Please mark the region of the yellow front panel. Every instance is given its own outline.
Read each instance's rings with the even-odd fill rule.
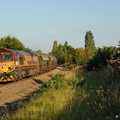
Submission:
[[[0,62],[0,73],[4,73],[4,72],[8,73],[13,71],[15,68],[14,62],[12,61],[10,62]]]

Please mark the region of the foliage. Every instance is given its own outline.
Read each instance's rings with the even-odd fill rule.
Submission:
[[[40,50],[36,50],[38,51],[32,51],[35,53],[39,55],[39,54],[43,52]]]
[[[84,59],[85,57],[84,62],[86,64],[87,64],[89,60],[95,53],[95,50],[94,52],[89,48],[87,47],[85,50],[85,54]]]
[[[0,47],[11,49],[16,50],[23,50],[24,52],[25,48],[24,46],[23,43],[19,42],[21,41],[17,39],[17,38],[9,36],[7,36],[5,37],[0,39]]]
[[[97,72],[90,72],[83,70],[85,69],[80,69],[78,78],[79,82],[72,78],[68,80],[66,79],[60,74],[53,76],[53,81],[44,86],[47,90],[48,91],[42,93],[41,95],[37,94],[35,98],[31,100],[28,105],[25,106],[23,110],[19,111],[20,112],[11,119],[12,120],[16,120],[20,119],[22,120],[26,119],[33,120],[33,119],[37,120],[41,119],[48,120],[110,120],[119,119],[120,117],[120,97],[119,92],[120,84],[116,83],[116,78],[114,78],[108,70],[104,68],[105,69],[102,69]],[[61,83],[61,80],[63,77],[64,81],[61,85],[59,82],[59,79]],[[53,83],[54,80],[58,80],[58,83],[57,81]],[[118,76],[119,78],[119,74],[117,74]],[[75,87],[73,87],[73,83]]]
[[[27,119],[25,120],[30,119],[30,120],[34,119],[37,120],[42,119],[46,120],[48,119],[50,120],[57,119],[57,117],[60,113],[63,108],[67,105],[69,100],[72,100],[72,96],[74,93],[74,87],[78,82],[75,78],[75,81],[73,78],[69,79],[69,80],[65,78],[66,77],[61,74],[57,74],[52,76],[52,80],[48,82],[46,82],[38,91],[36,95],[35,93],[35,98],[31,99],[31,100],[28,105],[25,105],[23,109],[18,112],[11,120],[24,119],[22,120]]]
[[[64,45],[60,44],[58,45],[57,41],[54,41],[53,46],[53,48],[51,54],[53,54],[57,59],[59,64],[67,63],[71,63],[74,62],[74,48],[72,46],[68,45],[68,43],[66,40]]]
[[[87,31],[85,37],[85,49],[89,48],[90,50],[94,52],[96,49],[94,41],[94,37],[91,31]]]
[[[24,52],[25,51],[26,52],[32,52],[32,51],[29,47],[25,48]]]
[[[0,47],[3,48],[11,49],[15,50],[19,50],[27,52],[33,52],[32,49],[28,48],[30,47],[25,47],[21,41],[14,37],[12,37],[8,35],[8,36],[5,37],[0,39]],[[37,52],[43,52],[41,50],[37,50]]]
[[[74,57],[75,63],[80,65],[84,63],[85,61],[85,52],[84,48],[76,48],[75,51],[75,53]]]
[[[47,81],[49,82],[44,83],[40,90],[41,91],[46,91],[50,89],[54,89],[58,90],[62,88],[67,87],[67,83],[68,84],[66,80],[62,74],[57,74],[53,76],[51,81]]]
[[[68,42],[66,41],[65,40],[64,46],[68,46]]]
[[[85,41],[85,49],[82,48],[78,48],[74,49],[70,44],[69,46],[67,41],[65,41],[64,45],[60,44],[58,46],[58,42],[56,40],[54,41],[52,50],[51,54],[53,54],[58,60],[58,62],[59,64],[68,63],[84,64],[86,64],[91,56],[93,55],[96,50],[95,44],[94,41],[94,37],[91,31],[87,31],[89,32],[86,32]]]
[[[59,45],[58,47],[58,43],[56,39],[53,44],[52,52],[55,56],[56,54],[56,53],[58,49]]]
[[[61,64],[66,63],[67,57],[67,51],[66,47],[65,47],[62,45],[60,43],[57,51],[57,56],[56,56],[58,60],[58,63]]]
[[[120,104],[120,100],[119,89],[120,85],[116,82],[119,77],[119,74],[114,75],[118,77],[114,77],[108,69],[104,68],[103,68],[96,72],[87,72],[87,70],[84,74],[84,84],[79,84],[78,90],[79,89],[81,89],[81,87],[86,91],[87,95],[87,96],[83,102],[82,102],[80,107],[84,109],[80,109],[80,112],[82,116],[81,120],[82,119],[88,119],[103,120],[103,119],[106,120],[106,119],[111,120],[116,119],[116,117],[119,117],[120,119],[120,108],[119,110]],[[85,112],[85,115],[82,115],[83,111]]]
[[[108,47],[98,48],[98,49],[91,59],[90,58],[87,66],[87,70],[88,68],[89,70],[101,68],[103,66],[107,64],[106,60],[108,60],[115,55],[117,51],[116,47],[114,47],[110,46],[112,47]]]
[[[67,46],[66,47],[68,53],[67,56],[67,63],[74,63],[74,56],[75,50],[71,45],[69,45]]]

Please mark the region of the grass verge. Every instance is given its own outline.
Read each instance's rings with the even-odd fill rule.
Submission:
[[[120,117],[120,100],[119,91],[120,87],[119,82],[120,81],[116,80],[119,76],[117,77],[111,73],[106,69],[103,69],[97,72],[88,72],[84,70],[80,69],[77,75],[75,74],[71,77],[69,79],[68,75],[67,78],[60,74],[53,76],[53,80],[50,81],[46,83],[39,89],[37,94],[34,94],[34,98],[32,99],[31,99],[30,103],[25,105],[24,109],[20,110],[11,120],[110,120],[119,119]]]

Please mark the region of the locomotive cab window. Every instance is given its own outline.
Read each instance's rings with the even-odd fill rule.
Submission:
[[[4,61],[12,61],[12,54],[5,54],[4,57]]]

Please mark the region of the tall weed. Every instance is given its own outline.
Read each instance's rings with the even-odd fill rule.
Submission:
[[[120,86],[116,80],[119,76],[117,73],[118,77],[112,75],[108,69],[104,68],[96,72],[89,72],[82,69],[76,72],[76,75],[68,79],[66,79],[64,75],[59,74],[55,75],[52,80],[44,84],[39,90],[39,94],[38,94],[36,99],[34,99],[21,111],[15,116],[12,120],[42,120],[110,120],[119,119],[120,117]]]
[[[119,88],[120,90],[120,85],[116,82],[119,77],[119,74],[117,74],[113,76],[108,69],[104,68],[105,69],[102,69],[97,72],[86,72],[83,74],[84,78],[84,79],[81,84],[80,82],[79,84],[79,88],[83,88],[86,92],[87,97],[86,98],[83,102],[80,107],[81,108],[80,111],[81,111],[80,114],[82,116],[81,119],[85,119],[86,120],[88,119],[93,120],[91,119],[98,120],[104,120],[108,119],[111,120],[116,119],[116,115],[119,119],[120,117],[120,95]],[[84,114],[81,114],[83,110]],[[85,83],[84,86],[82,83]]]

